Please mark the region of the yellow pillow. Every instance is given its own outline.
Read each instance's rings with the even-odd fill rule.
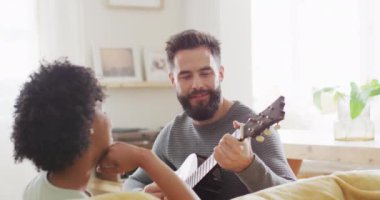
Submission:
[[[234,200],[302,200],[306,199],[311,200],[321,200],[319,199],[328,200],[380,200],[380,170],[362,170],[360,171],[356,171],[340,172],[329,175],[310,178],[306,179],[302,179],[295,182],[285,184],[262,190],[255,193],[250,194],[235,198]]]
[[[159,199],[147,193],[141,192],[118,192],[116,193],[108,193],[94,196],[89,199],[93,200],[159,200]]]

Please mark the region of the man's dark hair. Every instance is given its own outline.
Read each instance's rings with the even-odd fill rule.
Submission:
[[[104,97],[102,89],[94,75],[92,70],[88,68],[72,65],[68,60],[56,60],[52,63],[41,64],[40,69],[36,72],[30,75],[30,80],[25,83],[15,103],[14,124],[11,138],[14,143],[14,157],[16,162],[20,162],[25,158],[30,159],[35,165],[38,170],[53,171],[60,171],[73,164],[76,158],[88,148],[90,140],[89,141],[90,130],[94,116],[96,101],[102,101]]]
[[[213,36],[207,33],[190,29],[192,30],[186,30],[177,34],[172,36],[166,43],[166,51],[168,60],[170,67],[171,71],[174,67],[174,57],[176,53],[180,50],[197,48],[198,47],[203,46],[209,49],[211,53],[216,61],[219,68],[220,64],[220,42]]]

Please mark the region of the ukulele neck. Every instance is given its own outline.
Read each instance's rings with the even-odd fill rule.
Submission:
[[[195,172],[190,175],[185,181],[188,185],[192,188],[199,183],[202,179],[204,177],[217,165],[217,162],[214,157],[214,156],[213,152],[198,168]],[[235,138],[240,140],[243,134],[241,134],[242,126],[241,128],[234,131],[232,135]]]

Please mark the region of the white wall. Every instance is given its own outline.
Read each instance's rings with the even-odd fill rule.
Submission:
[[[166,41],[170,35],[183,29],[183,18],[181,14],[185,11],[182,2],[174,0],[165,0],[163,9],[137,9],[121,7],[110,7],[107,0],[76,0],[62,1],[40,0],[40,25],[42,57],[52,60],[60,56],[68,56],[72,62],[88,66],[93,66],[92,45],[100,46],[103,45],[132,45],[137,47],[142,54],[144,47],[163,49]],[[107,89],[107,97],[104,107],[111,119],[114,127],[134,128],[137,127],[155,129],[164,125],[176,114],[182,110],[176,99],[175,92],[171,87],[166,88],[111,88]],[[143,67],[142,57],[140,63],[140,67]]]
[[[221,56],[222,64],[225,69],[225,78],[222,84],[223,92],[224,96],[233,100],[238,100],[247,105],[252,107],[252,84],[251,69],[252,65],[251,54],[251,1],[241,0],[230,1],[228,0],[210,0],[206,1],[202,0],[185,0],[185,27],[209,32],[218,38],[221,43]]]
[[[184,10],[184,20],[183,24],[185,29],[194,29],[207,32],[211,34],[220,39],[220,0],[184,0],[183,6]]]
[[[248,105],[252,104],[250,69],[251,69],[250,50],[251,46],[250,37],[250,2],[241,0],[237,2],[212,0],[207,1],[199,0],[187,0],[183,1],[169,0],[164,1],[164,8],[160,10],[117,8],[107,6],[106,0],[83,0],[81,5],[83,26],[83,36],[85,51],[85,62],[86,66],[92,66],[91,43],[108,44],[130,44],[140,46],[156,47],[163,49],[169,36],[185,29],[193,28],[209,32],[219,38],[222,43],[222,62],[225,67],[226,75],[223,92],[229,98],[239,100]],[[182,110],[175,96],[173,88],[149,89],[141,89],[119,88],[117,89],[108,89],[108,97],[106,101],[105,108],[113,122],[114,127],[138,127],[157,128],[164,125],[176,114]]]
[[[222,0],[220,3],[220,31],[222,46],[222,62],[225,67],[225,80],[223,84],[225,96],[232,99],[238,100],[248,106],[252,107],[253,98],[252,97],[252,61],[251,54],[252,56],[251,41],[251,1],[243,0],[236,0],[232,1],[228,0]]]
[[[144,9],[133,9],[109,7],[105,0],[83,0],[83,24],[85,47],[85,64],[92,67],[91,43],[98,44],[116,44],[135,45],[141,48],[146,47],[155,47],[163,49],[166,41],[170,35],[183,29],[183,18],[181,14],[183,11],[182,2],[174,0],[165,0],[163,9],[156,10]],[[135,89],[127,88],[107,89],[107,97],[105,105],[105,109],[112,120],[114,127],[141,127],[154,129],[164,125],[176,114],[182,110],[176,98],[173,88],[161,88],[157,89],[141,88]]]
[[[222,46],[222,63],[225,67],[225,80],[223,84],[223,91],[226,97],[236,100],[239,100],[248,105],[252,105],[250,72],[251,68],[250,15],[250,2],[242,0],[237,2],[213,0],[206,1],[200,0],[186,0],[182,1],[170,0],[164,0],[164,9],[134,9],[119,7],[110,7],[105,0],[81,0],[57,1],[39,0],[45,3],[40,6],[43,12],[54,18],[41,18],[40,29],[45,36],[41,45],[44,57],[52,59],[60,55],[67,55],[74,62],[88,66],[93,66],[91,44],[110,45],[135,45],[142,49],[146,46],[163,49],[169,36],[182,30],[192,28],[209,32],[221,40]],[[174,115],[182,110],[175,96],[175,91],[171,88],[150,89],[146,88],[133,89],[129,88],[107,89],[108,97],[105,104],[105,109],[111,118],[115,127],[132,127],[157,128],[166,124]],[[59,12],[53,13],[50,8],[60,8]],[[66,32],[71,32],[67,36]]]

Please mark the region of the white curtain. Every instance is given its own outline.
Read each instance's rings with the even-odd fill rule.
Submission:
[[[27,183],[36,173],[33,166],[28,162],[16,165],[13,160],[13,144],[10,140],[13,112],[13,106],[17,95],[18,95],[21,84],[27,80],[29,74],[38,67],[38,46],[36,26],[35,5],[35,0],[0,0],[0,77],[0,148],[1,146],[0,155],[0,176],[3,180],[0,184],[2,191],[0,194],[0,199],[22,199],[22,193]]]
[[[41,59],[51,61],[61,57],[66,57],[73,63],[80,65],[85,65],[85,47],[83,16],[82,0],[36,0],[37,2],[38,16],[37,14],[38,24],[40,55]]]
[[[312,104],[312,96],[313,88],[319,88],[327,86],[337,86],[348,87],[351,81],[362,83],[373,78],[380,78],[380,13],[380,2],[372,0],[254,0],[252,4],[253,62],[253,85],[254,107],[262,109],[267,102],[279,95],[286,95],[286,118],[284,125],[289,128],[304,129],[322,128],[327,130],[331,128],[335,115],[321,115]]]
[[[2,95],[0,100],[2,106],[0,112],[1,118],[9,117],[10,108],[9,104],[13,104],[13,99],[18,91],[19,84],[24,81],[28,75],[37,65],[37,57],[38,53],[36,27],[34,7],[35,6],[34,1],[28,0],[13,0],[11,1],[1,0],[0,13],[0,53],[1,57],[0,62],[0,86]]]

